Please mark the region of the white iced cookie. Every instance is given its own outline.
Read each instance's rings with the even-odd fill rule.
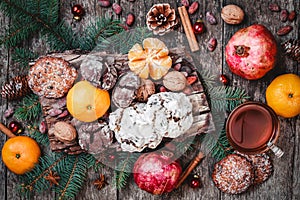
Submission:
[[[184,94],[180,93],[165,92],[163,93],[153,94],[149,99],[147,103],[138,103],[133,106],[125,108],[120,108],[110,114],[109,119],[109,123],[110,129],[114,131],[117,141],[121,144],[121,148],[125,151],[135,152],[136,151],[140,152],[147,147],[154,149],[159,145],[163,137],[175,138],[185,133],[189,129],[193,122],[192,111],[192,105],[189,99]]]

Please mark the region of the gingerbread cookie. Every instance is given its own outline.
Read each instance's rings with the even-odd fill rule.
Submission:
[[[223,159],[217,163],[215,164],[214,169],[212,176],[214,182],[217,187],[223,192],[231,194],[238,194],[244,192],[252,185],[254,177],[254,173],[252,164],[246,158],[236,154],[232,154],[227,156]]]
[[[250,155],[246,155],[239,152],[235,152],[238,154],[245,157],[247,160],[251,162],[254,168],[254,183],[252,184],[259,184],[267,180],[271,175],[273,171],[273,166],[270,158],[266,153],[260,154]]]
[[[77,70],[71,67],[68,62],[61,58],[48,57],[44,57],[37,60],[35,64],[31,68],[29,71],[28,84],[32,91],[39,96],[42,96],[48,98],[59,98],[64,96],[72,86],[74,82],[77,77]]]

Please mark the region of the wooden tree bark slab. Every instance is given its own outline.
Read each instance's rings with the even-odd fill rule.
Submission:
[[[284,56],[279,44],[289,39],[299,39],[300,34],[299,29],[300,19],[299,14],[300,2],[295,0],[277,1],[281,8],[290,10],[296,10],[298,14],[296,21],[283,23],[279,19],[279,13],[275,12],[271,12],[268,8],[270,1],[256,0],[258,1],[248,1],[228,0],[214,1],[207,0],[200,1],[198,13],[190,16],[193,23],[198,19],[201,12],[208,32],[197,36],[200,50],[193,54],[198,61],[199,69],[203,68],[210,69],[211,73],[218,78],[221,73],[227,74],[231,82],[230,84],[247,90],[252,100],[265,102],[265,91],[268,84],[278,75],[288,72],[300,75],[300,65]],[[100,172],[107,176],[109,185],[100,191],[97,191],[92,184],[93,179],[98,178],[98,174],[91,170],[86,184],[76,199],[164,199],[220,199],[225,200],[274,199],[293,200],[300,199],[300,195],[299,191],[300,185],[300,166],[299,162],[300,156],[300,116],[290,119],[286,119],[280,118],[281,128],[281,134],[277,144],[286,152],[281,159],[276,158],[272,155],[274,166],[274,172],[270,179],[261,185],[253,187],[245,193],[240,195],[227,195],[220,192],[213,184],[211,177],[211,173],[215,162],[211,157],[207,156],[193,172],[200,175],[203,186],[201,189],[193,189],[189,187],[187,181],[177,190],[169,194],[158,196],[154,196],[143,191],[138,188],[131,177],[127,186],[119,191],[115,187],[112,183],[113,171],[107,168]],[[278,61],[275,68],[262,79],[255,81],[249,81],[241,78],[231,73],[226,63],[224,55],[225,46],[232,35],[239,29],[255,23],[260,23],[268,27],[275,36],[279,48]],[[61,1],[61,18],[73,25],[73,30],[80,32],[98,17],[112,13],[111,8],[103,8],[99,6],[97,0],[89,0],[82,2],[76,2],[82,5],[86,9],[86,14],[80,22],[73,22],[70,3],[76,3],[67,1]],[[135,13],[136,19],[132,29],[138,26],[145,26],[145,16],[153,4],[158,3],[170,3],[172,7],[176,8],[182,5],[180,1],[158,0],[159,1],[149,0],[135,0],[135,2],[130,2],[127,0],[112,0],[122,6],[124,12],[119,16],[112,14],[123,22],[129,12]],[[6,170],[2,161],[0,167],[0,176],[1,180],[0,189],[0,199],[22,199],[15,191],[18,184],[17,176]],[[1,46],[0,51],[0,84],[4,83],[7,79],[23,72],[11,62],[11,52]],[[238,25],[229,25],[224,23],[220,16],[222,7],[229,4],[235,4],[241,7],[245,12],[245,18],[242,24]],[[28,43],[34,42],[31,48],[36,49],[42,54],[46,54],[50,52],[44,41],[31,38]],[[175,47],[179,44],[187,44],[184,35],[168,38],[168,45]],[[289,24],[294,27],[293,31],[287,35],[280,37],[275,34],[278,29],[285,24]],[[0,97],[0,106],[1,122],[7,123],[2,114],[8,105],[15,105],[15,102],[8,102]],[[205,20],[205,12],[212,11],[215,15],[217,19],[217,25],[209,25]],[[208,41],[211,37],[215,37],[218,42],[217,47],[214,52],[209,52],[206,47]],[[45,192],[34,197],[34,199],[56,199],[53,193]],[[9,20],[2,14],[0,14],[0,21],[1,27],[9,24]],[[0,145],[2,147],[7,138],[4,135],[0,135]],[[177,30],[182,33],[183,29],[179,26]]]

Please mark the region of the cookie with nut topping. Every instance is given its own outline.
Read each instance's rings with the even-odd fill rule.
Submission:
[[[61,58],[48,57],[44,57],[37,60],[35,64],[30,68],[28,78],[28,84],[32,91],[39,96],[42,96],[46,98],[59,98],[64,96],[72,86],[74,82],[77,77],[77,72],[75,68],[71,67],[68,62]]]

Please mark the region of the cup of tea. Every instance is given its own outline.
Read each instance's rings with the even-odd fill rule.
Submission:
[[[281,157],[284,152],[279,148],[275,144],[278,139],[280,132],[280,127],[279,120],[275,112],[268,105],[258,102],[249,101],[235,108],[230,114],[227,120],[226,125],[226,134],[230,144],[233,148],[242,153],[247,154],[257,154],[265,152],[271,149],[277,157]]]

